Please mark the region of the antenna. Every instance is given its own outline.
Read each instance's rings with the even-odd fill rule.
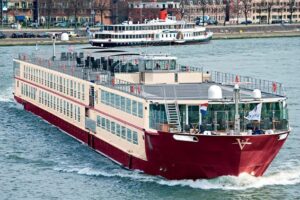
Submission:
[[[240,120],[239,109],[240,93],[240,89],[239,85],[244,84],[250,84],[250,82],[240,82],[239,76],[237,75],[236,74],[234,85],[234,93],[233,97],[235,104],[235,117],[234,126],[235,134],[239,135],[240,133]]]

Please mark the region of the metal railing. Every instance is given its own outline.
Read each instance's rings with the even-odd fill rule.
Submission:
[[[224,85],[229,85],[233,86],[236,82],[240,82],[240,88],[245,89],[251,90],[258,89],[265,93],[266,93],[277,95],[284,96],[286,95],[285,90],[283,84],[275,81],[264,80],[251,77],[247,76],[243,76],[235,74],[225,73],[223,72],[211,71],[211,81],[217,83]]]
[[[96,82],[95,83],[100,85],[121,91],[131,95],[144,98],[144,88],[142,84],[136,84],[129,82],[123,80],[117,79],[111,76],[107,76],[105,80],[100,80]]]

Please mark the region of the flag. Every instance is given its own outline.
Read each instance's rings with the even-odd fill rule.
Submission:
[[[204,115],[202,116],[206,115],[207,111],[208,103],[203,103],[205,104],[200,104],[200,109],[201,115]]]
[[[255,120],[260,121],[261,119],[261,113],[262,103],[260,103],[251,111],[250,111],[247,117],[244,117],[248,120]]]

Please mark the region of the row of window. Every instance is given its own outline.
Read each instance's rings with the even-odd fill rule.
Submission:
[[[32,100],[36,100],[36,93],[37,89],[29,85],[21,83],[21,94],[26,96],[27,97],[31,98]]]
[[[80,107],[76,105],[64,100],[64,99],[56,97],[49,93],[44,91],[39,91],[39,103],[44,105],[49,108],[55,111],[59,112],[67,117],[68,117],[77,121],[80,122],[81,118]]]
[[[97,127],[99,127],[108,131],[109,132],[118,136],[121,138],[138,145],[138,136],[137,132],[127,128],[115,122],[105,118],[98,115],[97,118]]]
[[[52,74],[53,73],[46,72],[42,70],[33,68],[28,66],[24,66],[24,73],[23,75],[25,79],[29,80],[55,90],[62,93],[78,99],[84,100],[85,99],[84,94],[85,96],[85,88],[84,84],[80,84],[80,83],[73,80],[70,80],[66,78]]]
[[[138,117],[143,118],[143,104],[134,100],[115,94],[102,90],[101,91],[101,102],[105,104],[121,110],[128,113]]]
[[[150,25],[143,25],[145,26],[140,25],[130,26],[131,25],[113,26],[104,26],[103,30],[104,29],[106,31],[116,31],[114,32],[123,31],[134,31],[147,30],[151,30],[168,29],[184,29],[194,28],[195,26],[195,24],[185,24],[167,25],[152,25],[148,24]]]

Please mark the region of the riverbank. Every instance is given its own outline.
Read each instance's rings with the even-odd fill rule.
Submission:
[[[211,31],[214,33],[213,40],[226,39],[237,39],[260,38],[287,37],[300,37],[300,24],[285,24],[283,25],[255,25],[243,26],[239,25],[233,26],[213,26],[207,27],[207,31]],[[0,46],[30,45],[47,45],[52,44],[51,38],[7,38],[5,39],[0,39]],[[77,38],[72,38],[68,41],[62,41],[58,40],[55,44],[88,44],[88,37],[79,37]],[[45,30],[37,29],[33,29],[29,30],[22,30],[18,32],[32,32],[36,33],[41,32],[45,32]],[[62,32],[69,31],[69,29],[51,29],[46,32]],[[3,30],[4,33],[8,34],[12,33],[12,30]]]

